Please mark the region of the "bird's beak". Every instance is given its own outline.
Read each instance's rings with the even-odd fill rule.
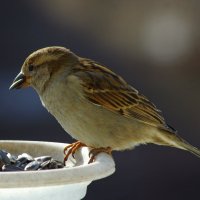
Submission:
[[[21,72],[16,76],[16,77],[13,82],[9,89],[11,90],[12,89],[19,89],[25,87],[29,86],[28,85],[26,76]]]

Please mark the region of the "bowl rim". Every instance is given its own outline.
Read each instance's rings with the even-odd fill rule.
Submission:
[[[85,164],[78,166],[61,168],[61,169],[44,170],[38,171],[23,171],[17,172],[19,171],[9,172],[0,172],[0,188],[8,188],[29,187],[38,187],[52,185],[60,185],[80,183],[86,182],[90,182],[94,180],[100,179],[110,175],[115,172],[115,164],[113,158],[109,155],[105,153],[99,153],[94,162],[90,164]],[[43,145],[47,147],[52,148],[59,150],[63,149],[67,144],[65,143],[54,142],[42,141],[15,140],[0,140],[0,150],[2,144],[11,144],[13,143],[19,145],[21,144],[26,145],[37,145],[35,146]],[[89,147],[83,147],[79,152],[83,159],[86,159],[86,153],[88,157]]]

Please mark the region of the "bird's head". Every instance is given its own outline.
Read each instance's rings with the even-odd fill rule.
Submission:
[[[77,56],[74,54],[69,50],[63,47],[54,46],[52,47],[48,47],[40,49],[34,52],[27,57],[22,67],[20,72],[16,77],[10,87],[10,89],[17,89],[24,88],[30,86],[34,87],[37,91],[42,91],[49,80],[62,71],[67,69],[68,68],[77,61]]]

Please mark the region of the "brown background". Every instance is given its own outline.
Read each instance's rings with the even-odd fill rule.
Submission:
[[[0,63],[0,111],[0,139],[43,140],[47,141],[70,142],[74,141],[62,129],[56,121],[42,106],[36,93],[31,89],[19,91],[9,91],[8,88],[27,55],[38,48],[55,45],[61,45],[69,48],[80,56],[92,58],[108,66],[123,77],[131,84],[147,96],[162,110],[167,122],[177,129],[181,135],[191,143],[200,147],[200,124],[199,120],[200,104],[200,27],[199,23],[200,15],[200,4],[198,0],[183,1],[173,0],[163,0],[119,1],[111,0],[107,1],[87,0],[68,1],[62,0],[53,1],[43,0],[27,1],[23,0],[15,1],[8,0],[0,2],[0,42],[1,46],[0,51],[1,58]],[[128,199],[141,200],[147,199],[178,200],[199,199],[200,193],[199,189],[200,181],[200,159],[188,153],[177,149],[150,145],[137,147],[134,151],[117,152],[113,153],[116,164],[116,173],[110,177],[93,183],[88,189],[87,200],[113,199],[120,200]]]

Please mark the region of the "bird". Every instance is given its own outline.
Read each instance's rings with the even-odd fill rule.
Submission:
[[[104,152],[111,155],[112,151],[121,151],[133,148],[141,144],[147,144],[149,143],[173,147],[188,151],[200,157],[200,150],[190,144],[179,136],[176,130],[166,123],[160,110],[145,96],[125,81],[123,78],[112,71],[107,67],[91,59],[80,57],[65,47],[55,46],[51,46],[37,50],[29,55],[25,60],[23,64],[20,72],[16,77],[10,87],[10,89],[17,89],[31,87],[35,89],[39,96],[43,106],[53,115],[67,133],[77,141],[64,147],[65,158],[65,162],[71,154],[72,157],[78,149],[83,146],[87,146],[91,149],[89,155],[89,163],[93,163],[99,153]]]

